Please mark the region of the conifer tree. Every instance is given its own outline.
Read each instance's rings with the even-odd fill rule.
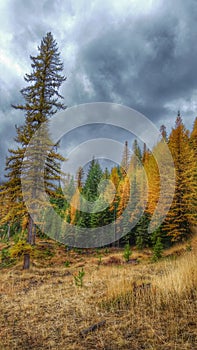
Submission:
[[[190,143],[192,150],[194,153],[194,158],[195,156],[194,163],[195,163],[193,171],[194,171],[194,180],[196,185],[195,194],[191,200],[192,200],[192,211],[193,213],[197,213],[197,118],[196,116],[194,123],[192,131],[190,137]],[[197,221],[197,216],[196,218],[196,223]],[[194,224],[195,226],[195,223]]]
[[[122,176],[125,176],[128,170],[129,166],[130,154],[128,146],[128,141],[125,141],[124,151],[123,152],[121,164],[121,168]]]
[[[145,182],[145,174],[142,163],[142,158],[141,151],[138,145],[137,140],[134,140],[133,147],[133,153],[131,158],[129,167],[128,172],[128,176],[130,184],[130,193],[126,211],[123,214],[123,224],[124,228],[128,231],[127,235],[123,238],[125,241],[129,241],[132,245],[135,241],[135,235],[137,227],[138,222],[143,212],[146,201],[146,196],[147,190]],[[121,198],[120,201],[121,204]]]
[[[133,152],[133,153],[135,156],[140,161],[142,161],[142,153],[140,148],[136,139],[135,139],[133,143],[133,148],[132,146]]]
[[[148,202],[146,210],[151,216],[153,214],[158,202],[160,191],[160,176],[158,166],[154,156],[152,153],[149,153],[147,157],[145,159],[144,166],[146,173],[148,181]]]
[[[41,124],[45,122],[58,111],[66,108],[61,101],[62,97],[59,93],[59,89],[61,85],[66,79],[61,73],[63,70],[63,65],[61,62],[57,44],[51,33],[47,33],[45,37],[42,39],[41,44],[38,48],[38,56],[30,56],[32,71],[30,74],[26,74],[24,78],[28,85],[20,91],[25,101],[24,104],[13,106],[16,109],[23,111],[25,114],[25,125],[16,128],[17,135],[15,139],[19,147],[15,150],[9,149],[10,156],[7,158],[6,167],[8,180],[4,186],[1,195],[10,197],[12,204],[6,221],[13,222],[20,219],[20,222],[24,217],[28,216],[28,243],[35,244],[35,226],[31,217],[27,212],[23,200],[21,185],[21,172],[25,151],[32,137]],[[50,153],[46,160],[45,169],[45,189],[49,196],[54,196],[57,194],[55,182],[60,178],[60,167],[59,162],[63,159],[54,148]],[[37,143],[34,147],[34,151],[39,153]],[[30,163],[26,161],[25,168],[30,167]],[[34,162],[34,175],[37,169]],[[39,162],[40,153],[37,158],[33,157]],[[34,176],[32,174],[32,181],[36,181]]]
[[[119,188],[121,177],[121,172],[119,168],[117,167],[113,167],[111,170],[110,178],[109,178],[112,183],[114,186],[115,190],[115,194],[114,199],[111,203],[108,210],[108,218],[109,222],[114,222],[113,243],[115,247],[116,244],[119,245],[119,241],[117,241],[117,237],[118,229],[116,222],[115,224],[118,214],[117,214],[120,198],[120,186]],[[108,191],[110,198],[111,196],[111,186]]]
[[[92,202],[96,200],[98,196],[98,186],[101,180],[103,175],[102,170],[98,161],[94,161],[96,160],[93,158],[90,164],[90,165],[85,183],[83,189],[82,193],[85,198],[89,201],[93,201]]]
[[[189,142],[189,133],[186,129],[183,123],[179,112],[176,121],[175,128],[173,128],[169,138],[169,147],[173,157],[175,167],[176,175],[176,180],[175,193],[173,201],[170,209],[164,223],[164,229],[169,236],[175,241],[183,239],[188,237],[190,230],[191,225],[196,225],[197,222],[196,217],[196,208],[194,208],[193,204],[196,197],[196,180],[194,175],[195,173],[195,157],[193,149],[191,149]]]
[[[191,145],[195,153],[196,159],[197,161],[197,118],[196,116],[193,127],[190,137],[190,139]]]

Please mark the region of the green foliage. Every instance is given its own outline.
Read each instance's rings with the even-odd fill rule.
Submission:
[[[10,258],[9,246],[4,248],[1,250],[1,260],[2,262],[8,259],[9,258]]]
[[[143,237],[141,236],[137,236],[136,241],[136,245],[138,250],[142,250],[144,248],[144,244]]]
[[[98,265],[101,265],[102,261],[102,255],[100,254],[98,254],[97,258],[98,256]]]
[[[84,272],[83,267],[78,273],[78,275],[74,275],[74,277],[75,285],[79,287],[83,287],[83,279],[85,274],[85,270]]]
[[[110,250],[107,248],[105,248],[104,252],[105,254],[109,254]]]
[[[70,267],[71,262],[68,260],[67,259],[64,263],[65,268],[66,267]]]
[[[88,172],[87,177],[82,193],[85,197],[86,199],[90,201],[94,201],[97,199],[98,195],[98,186],[101,180],[103,175],[101,167],[99,163],[93,159],[90,164],[90,166]]]
[[[124,248],[123,256],[126,262],[128,262],[130,259],[130,257],[132,253],[130,248],[130,244],[128,243],[127,243]]]
[[[8,229],[8,225],[4,224],[6,225],[1,225],[0,228],[0,240],[4,242],[6,242],[8,239],[8,233],[7,235]]]
[[[0,268],[10,267],[11,266],[15,263],[15,259],[11,257],[9,247],[9,245],[7,246],[1,250],[0,256],[1,260],[0,264]]]
[[[75,247],[74,246],[73,251],[78,254],[82,254],[83,250],[83,249]]]
[[[162,256],[163,249],[163,245],[161,241],[161,239],[162,238],[158,237],[155,244],[153,248],[153,255],[152,260],[155,261],[159,260]]]
[[[27,232],[25,231],[21,232],[21,231],[18,232],[13,235],[13,240],[16,245],[19,241],[25,241],[26,235]]]
[[[34,258],[47,260],[52,258],[55,254],[55,251],[54,246],[49,245],[51,244],[45,245],[43,241],[43,244],[40,245],[40,244],[36,246],[32,246],[32,254],[31,254]]]
[[[133,147],[131,148],[133,148],[133,152],[136,158],[137,157],[141,162],[142,160],[142,153],[140,148],[136,139],[135,139],[133,143]]]
[[[173,128],[169,138],[168,146],[172,155],[176,172],[176,180],[174,196],[172,203],[164,222],[164,229],[167,235],[171,236],[171,241],[183,241],[188,238],[190,231],[190,226],[197,226],[197,185],[196,176],[197,172],[196,161],[196,156],[194,150],[191,146],[191,141],[189,138],[189,131],[185,128],[179,111],[176,121],[175,128]]]
[[[135,235],[137,248],[140,250],[146,247],[150,246],[151,242],[151,238],[148,232],[148,227],[150,220],[150,215],[146,213],[144,213],[140,218],[135,228]]]

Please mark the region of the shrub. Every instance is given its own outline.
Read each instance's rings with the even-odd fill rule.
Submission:
[[[66,267],[70,267],[71,262],[68,260],[67,259],[64,263],[65,268]]]
[[[152,260],[155,261],[156,261],[162,257],[163,247],[163,243],[162,245],[161,239],[162,238],[158,237],[154,246],[153,251],[153,255]]]
[[[75,285],[79,287],[82,287],[83,285],[83,279],[85,274],[85,270],[84,272],[83,268],[77,273],[79,274],[74,276]]]
[[[123,256],[126,262],[128,262],[130,259],[131,254],[132,254],[129,243],[128,242],[125,246]]]
[[[13,259],[10,255],[9,246],[6,247],[1,250],[1,255],[0,253],[1,258],[1,262],[0,267],[7,267],[13,265],[15,261],[15,259]]]
[[[29,254],[31,255],[33,250],[32,246],[24,241],[23,240],[19,240],[15,245],[10,248],[10,256],[13,258],[17,257],[24,256],[24,254]]]

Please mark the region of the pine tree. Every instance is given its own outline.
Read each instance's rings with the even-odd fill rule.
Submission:
[[[93,158],[93,160],[91,161],[87,176],[83,189],[82,193],[83,195],[86,199],[87,200],[91,202],[95,201],[98,197],[98,191],[99,187],[98,186],[101,180],[103,175],[102,170],[99,163]]]
[[[136,139],[135,139],[133,143],[133,148],[132,146],[133,152],[133,153],[135,156],[140,161],[142,161],[142,153],[140,148]]]
[[[194,180],[196,184],[195,194],[191,200],[192,200],[192,207],[191,209],[193,213],[197,213],[197,118],[196,116],[194,123],[192,131],[190,137],[190,144],[191,148],[194,153],[195,160],[194,161],[194,170],[193,168],[194,176]],[[197,216],[196,218],[196,225],[197,223]],[[192,225],[195,225],[195,221],[194,224]]]
[[[153,154],[149,152],[145,159],[144,166],[146,173],[148,181],[148,201],[146,210],[151,216],[154,212],[155,208],[156,208],[160,193],[160,176],[158,166],[155,158]],[[156,151],[156,146],[155,148],[155,153]]]
[[[119,168],[118,167],[114,167],[111,169],[110,180],[114,186],[115,190],[115,194],[114,199],[109,206],[108,214],[108,218],[109,222],[114,222],[113,243],[114,246],[119,245],[119,240],[117,240],[118,231],[118,227],[116,221],[118,214],[117,214],[120,198],[120,186],[119,188],[121,177],[121,172]],[[111,197],[111,186],[108,191],[109,193],[109,197]]]
[[[104,226],[109,223],[109,218],[108,211],[107,209],[103,209],[103,207],[107,207],[108,202],[107,204],[102,196],[95,202],[93,209],[94,209],[92,215],[91,213],[90,223],[91,227],[96,228],[102,226]]]
[[[135,232],[136,244],[138,249],[142,249],[149,246],[151,243],[151,238],[149,233],[148,232],[148,227],[150,220],[150,216],[146,211],[140,218],[135,228]]]
[[[31,245],[35,243],[35,226],[31,217],[27,212],[23,199],[21,185],[21,173],[24,156],[27,147],[32,137],[41,124],[45,122],[59,110],[66,108],[60,100],[63,98],[59,93],[59,89],[61,85],[66,79],[61,73],[63,70],[63,65],[60,60],[60,54],[58,50],[57,44],[51,33],[47,33],[45,37],[42,39],[41,44],[38,48],[38,54],[36,57],[30,56],[31,60],[32,73],[26,74],[24,78],[28,86],[22,89],[21,93],[25,101],[24,105],[17,105],[12,107],[25,112],[25,125],[16,128],[17,134],[16,141],[19,147],[15,150],[9,150],[10,155],[7,159],[6,166],[8,180],[4,186],[1,195],[8,196],[11,200],[12,205],[6,218],[7,222],[13,222],[28,216],[28,241]],[[49,196],[56,196],[56,187],[55,182],[60,178],[60,167],[59,162],[64,159],[58,153],[55,147],[46,158],[45,169],[45,190]],[[48,142],[44,150],[51,148],[48,136],[45,135],[39,147],[39,141],[34,145],[34,152],[30,153],[30,158],[33,157],[34,161],[34,170],[28,172],[32,174],[32,186],[35,190],[36,176],[36,171],[42,164],[41,150],[43,152],[43,143]],[[30,168],[31,158],[28,165],[28,158],[25,161],[25,177],[27,168]]]
[[[134,140],[133,147],[133,154],[132,154],[128,170],[128,177],[130,184],[130,194],[128,197],[128,201],[126,206],[126,210],[123,213],[122,219],[123,231],[127,232],[126,236],[122,239],[125,241],[129,241],[131,245],[135,243],[137,226],[140,218],[144,212],[146,200],[147,192],[145,173],[142,163],[142,156],[140,148],[138,145],[137,140]],[[122,201],[120,198],[120,205]]]
[[[169,148],[172,154],[174,162],[176,174],[176,181],[174,198],[170,209],[164,223],[163,228],[172,239],[174,241],[180,240],[188,237],[190,230],[191,225],[196,225],[197,221],[196,214],[196,208],[194,209],[193,205],[193,201],[196,196],[196,182],[194,174],[195,174],[195,157],[193,149],[191,149],[189,142],[189,133],[186,129],[183,123],[179,112],[178,114],[175,127],[172,131],[169,138]]]
[[[163,245],[161,241],[161,238],[159,237],[157,237],[155,244],[153,248],[153,255],[152,260],[155,261],[156,261],[162,257]]]
[[[190,139],[191,145],[195,153],[196,158],[197,160],[197,118],[196,116],[193,127],[190,137]]]
[[[128,146],[128,141],[125,141],[124,151],[123,152],[121,164],[121,168],[122,176],[124,177],[126,174],[128,170],[129,166],[130,154]]]

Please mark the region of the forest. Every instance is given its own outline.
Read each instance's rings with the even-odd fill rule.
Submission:
[[[51,142],[48,123],[55,114],[66,109],[60,89],[66,78],[63,74],[63,67],[57,43],[49,31],[40,43],[37,56],[31,56],[31,72],[24,77],[26,85],[21,91],[24,103],[11,106],[26,117],[24,124],[16,127],[15,147],[8,149],[3,182],[0,187],[0,309],[0,349],[68,349],[72,350],[95,349],[137,349],[187,350],[196,348],[196,293],[197,277],[196,273],[197,225],[197,117],[193,122],[192,130],[187,130],[179,110],[173,121],[174,126],[168,134],[165,124],[161,125],[159,140],[151,150],[144,142],[142,147],[137,139],[132,140],[132,149],[128,149],[131,140],[124,140],[124,148],[120,164],[104,167],[101,161],[95,157],[84,167],[79,162],[77,174],[63,173],[61,165],[66,160],[59,150],[60,144]],[[168,169],[169,161],[165,154],[166,145],[172,156],[175,179],[165,172],[165,186],[161,188],[161,174],[158,159],[164,169]],[[162,193],[158,223],[152,231],[149,227]],[[169,207],[169,199],[173,191],[173,197]],[[44,200],[40,194],[45,192]]]
[[[134,139],[131,153],[126,139],[121,164],[108,168],[103,169],[98,160],[93,158],[85,175],[80,163],[77,174],[62,174],[61,169],[61,162],[65,159],[58,151],[58,146],[51,149],[48,137],[40,135],[40,145],[34,144],[34,155],[30,151],[24,162],[25,151],[32,137],[41,124],[47,121],[58,111],[66,108],[62,101],[63,97],[59,94],[59,89],[66,78],[62,73],[63,67],[57,45],[51,33],[47,33],[38,48],[39,54],[35,57],[30,56],[32,72],[25,75],[26,87],[21,90],[25,104],[12,107],[25,113],[25,124],[16,127],[16,138],[17,148],[9,150],[9,154],[6,161],[5,180],[0,191],[0,211],[1,237],[10,237],[16,233],[26,237],[29,244],[35,244],[35,237],[49,232],[41,232],[29,213],[24,202],[21,183],[21,179],[29,174],[31,175],[26,180],[26,194],[31,200],[31,205],[36,207],[37,203],[36,192],[40,190],[40,185],[37,180],[41,174],[40,165],[43,161],[41,154],[48,152],[47,159],[44,165],[44,188],[50,199],[50,203],[62,220],[62,226],[66,223],[72,224],[63,230],[55,219],[50,221],[50,237],[61,241],[61,235],[66,235],[69,245],[76,245],[84,238],[76,231],[72,232],[69,227],[90,228],[102,227],[115,221],[115,224],[108,233],[113,246],[122,246],[126,243],[136,246],[140,249],[151,247],[157,251],[170,246],[175,242],[190,239],[191,229],[197,225],[197,117],[194,121],[192,131],[187,130],[184,124],[179,111],[172,129],[169,135],[167,135],[165,124],[160,127],[161,137],[150,151],[144,143],[143,150],[139,147],[137,139]],[[173,200],[169,211],[160,226],[152,233],[148,233],[148,227],[160,196],[160,175],[155,154],[159,154],[160,158],[164,157],[163,147],[166,143],[173,157],[176,181]],[[93,208],[91,212],[86,209],[87,202],[93,203]],[[165,196],[168,197],[169,183],[165,190]],[[60,179],[64,181],[61,189]],[[164,159],[162,166],[166,166]],[[109,201],[112,195],[114,200]],[[110,186],[110,182],[114,187]],[[115,190],[115,194],[111,193]]]

